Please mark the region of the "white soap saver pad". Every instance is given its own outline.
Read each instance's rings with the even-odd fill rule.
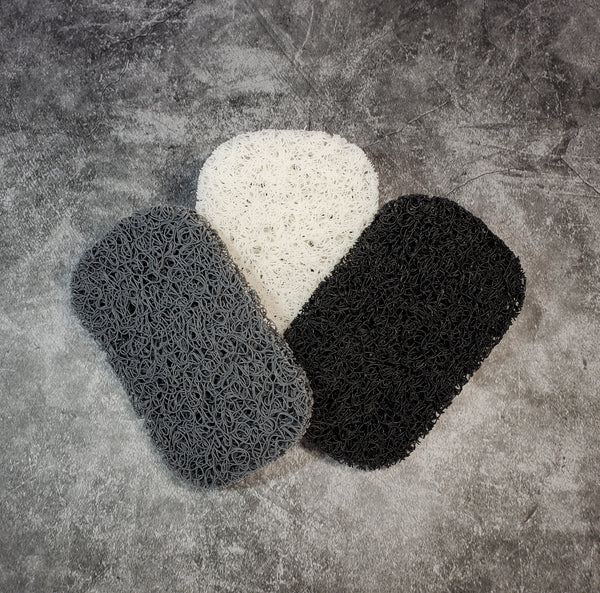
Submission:
[[[220,145],[205,162],[199,174],[196,209],[200,215],[204,216],[219,234],[250,285],[258,294],[269,316],[280,331],[284,331],[319,284],[347,252],[373,218],[378,208],[378,177],[371,163],[360,148],[339,136],[317,131],[269,130],[240,134]]]

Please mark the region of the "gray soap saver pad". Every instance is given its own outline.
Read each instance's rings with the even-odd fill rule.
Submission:
[[[192,210],[170,207],[157,207],[122,220],[106,236],[83,255],[72,276],[72,305],[80,320],[106,352],[108,360],[127,391],[136,413],[143,418],[147,431],[170,468],[189,483],[206,488],[224,486],[236,482],[280,456],[304,435],[311,412],[312,396],[305,372],[295,363],[291,350],[268,321],[255,293],[249,287],[214,230]]]

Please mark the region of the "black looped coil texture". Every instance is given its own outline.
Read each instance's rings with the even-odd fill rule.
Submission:
[[[303,435],[310,415],[312,399],[305,373],[294,361],[290,349],[267,320],[255,294],[251,291],[216,233],[194,211],[182,208],[158,207],[123,220],[82,257],[72,277],[72,304],[83,324],[107,352],[108,359],[125,388],[137,413],[144,419],[148,432],[169,466],[184,479],[200,487],[224,486],[235,482],[282,454]]]
[[[483,222],[452,201],[443,198],[412,195],[387,203],[330,275],[319,286],[284,335],[310,379],[314,399],[313,414],[305,439],[337,460],[368,470],[392,465],[410,453],[502,337],[519,312],[525,295],[525,277],[517,257]]]

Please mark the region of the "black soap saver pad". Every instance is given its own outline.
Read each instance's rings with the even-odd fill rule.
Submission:
[[[517,257],[483,222],[452,201],[444,198],[412,195],[387,203],[328,277],[324,279],[284,334],[299,363],[304,367],[312,387],[314,400],[312,417],[305,439],[336,460],[367,470],[390,466],[410,453],[502,337],[521,309],[525,292],[525,277]]]
[[[107,358],[124,386],[138,415],[142,417],[150,436],[167,463],[180,477],[196,486],[209,488],[232,484],[278,457],[303,436],[310,417],[312,398],[305,372],[295,363],[290,349],[267,319],[256,295],[248,286],[215,231],[192,210],[170,207],[157,207],[122,220],[106,236],[83,255],[72,276],[72,305],[80,320],[106,352]]]

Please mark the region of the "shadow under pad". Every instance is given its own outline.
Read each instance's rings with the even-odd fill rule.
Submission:
[[[310,415],[312,399],[305,373],[293,360],[290,349],[265,317],[255,293],[249,289],[216,233],[192,209],[159,207],[123,220],[83,256],[72,276],[72,304],[83,324],[106,351],[108,359],[124,386],[137,413],[144,418],[148,432],[169,466],[186,480],[201,487],[225,486],[239,480],[281,455],[303,435]]]
[[[306,440],[335,459],[365,469],[385,468],[408,455],[499,341],[521,309],[525,292],[525,278],[517,256],[480,220],[449,199],[412,195],[387,203],[330,275],[321,283],[284,335],[307,374],[313,391],[314,405]]]

